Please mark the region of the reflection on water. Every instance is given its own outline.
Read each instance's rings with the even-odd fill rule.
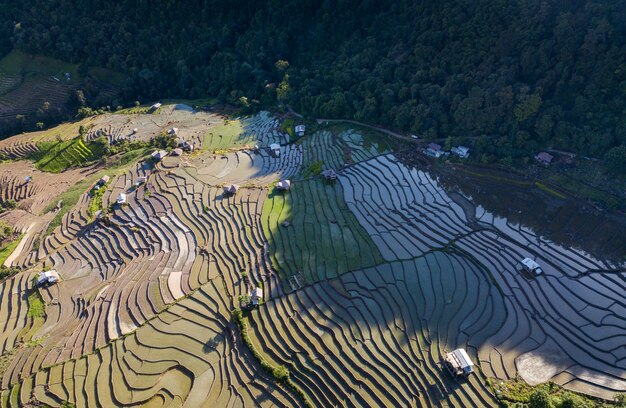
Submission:
[[[600,211],[590,205],[573,200],[558,198],[537,188],[531,181],[518,179],[513,176],[481,170],[472,174],[462,169],[443,168],[432,173],[448,192],[457,192],[470,199],[475,206],[480,206],[497,216],[505,217],[509,223],[522,225],[528,227],[536,234],[563,246],[567,246],[584,251],[596,258],[619,262],[626,262],[626,217],[620,214]]]

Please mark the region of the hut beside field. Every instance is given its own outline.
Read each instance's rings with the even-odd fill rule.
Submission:
[[[250,296],[250,300],[252,305],[257,307],[262,300],[263,298],[263,292],[261,288],[257,287],[251,292]]]
[[[36,282],[38,286],[49,285],[56,283],[60,280],[60,277],[56,270],[49,270],[51,271],[46,271],[39,274]]]
[[[238,191],[239,187],[239,185],[235,184],[230,184],[232,185],[227,185],[223,187],[223,189],[224,195],[233,195]]]
[[[120,193],[116,200],[117,204],[121,205],[126,204],[126,194],[122,193]]]
[[[335,181],[337,178],[337,174],[334,170],[330,169],[326,170],[325,170],[321,173],[325,180],[330,181]]]
[[[105,185],[107,183],[110,181],[110,177],[108,175],[104,175],[98,182],[97,184],[101,186]]]
[[[161,160],[166,156],[167,156],[167,151],[163,150],[159,150],[152,153],[151,157],[156,161],[160,161]]]
[[[446,354],[444,362],[449,371],[455,376],[462,376],[466,377],[470,375],[473,371],[473,367],[474,365],[470,358],[466,352],[462,347],[451,352]]]
[[[279,157],[280,155],[280,145],[275,143],[274,144],[270,144],[270,150],[271,154],[275,157]]]
[[[539,152],[535,157],[536,160],[540,163],[547,166],[551,163],[554,157],[550,154],[546,152]]]
[[[529,258],[525,258],[521,261],[521,265],[524,271],[536,276],[541,274],[544,272],[543,271],[540,265],[535,261]]]
[[[156,112],[162,105],[161,103],[155,103],[149,108],[147,113],[151,114],[152,113]]]
[[[291,185],[291,181],[289,180],[281,180],[276,184],[276,188],[281,191],[285,191],[289,190]]]

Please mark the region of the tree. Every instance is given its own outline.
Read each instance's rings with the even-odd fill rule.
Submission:
[[[289,62],[284,60],[278,60],[275,64],[276,69],[281,72],[286,70],[289,66]]]
[[[612,148],[607,151],[604,158],[608,167],[610,171],[616,174],[622,174],[626,173],[626,145],[621,145]]]
[[[529,399],[529,405],[528,403],[529,408],[551,408],[552,406],[550,397],[547,391],[542,389],[538,389],[532,393]]]
[[[291,90],[289,82],[289,75],[285,74],[283,79],[279,85],[277,89],[277,95],[278,101],[282,103],[286,103],[289,99],[290,94]]]

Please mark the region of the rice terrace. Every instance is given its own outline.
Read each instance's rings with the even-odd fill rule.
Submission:
[[[98,115],[0,141],[0,179],[2,280],[0,284],[0,406],[153,406],[433,406],[477,407],[513,405],[536,386],[606,404],[626,390],[626,222],[583,203],[578,205],[522,179],[482,172],[459,161],[443,166],[420,151],[410,138],[397,138],[371,128],[264,111],[251,115],[226,115],[174,102]]]

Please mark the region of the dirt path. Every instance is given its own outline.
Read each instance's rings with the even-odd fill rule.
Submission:
[[[390,130],[383,128],[367,124],[353,120],[343,119],[329,119],[320,118],[316,119],[318,124],[340,123],[348,123],[372,129],[389,135],[395,138],[416,143],[418,143],[420,139],[412,139],[412,138]]]
[[[19,243],[13,252],[8,256],[3,265],[3,266],[10,267],[15,259],[17,259],[22,252],[26,243],[27,243],[30,237],[30,232],[36,224],[34,221],[29,227]]]

